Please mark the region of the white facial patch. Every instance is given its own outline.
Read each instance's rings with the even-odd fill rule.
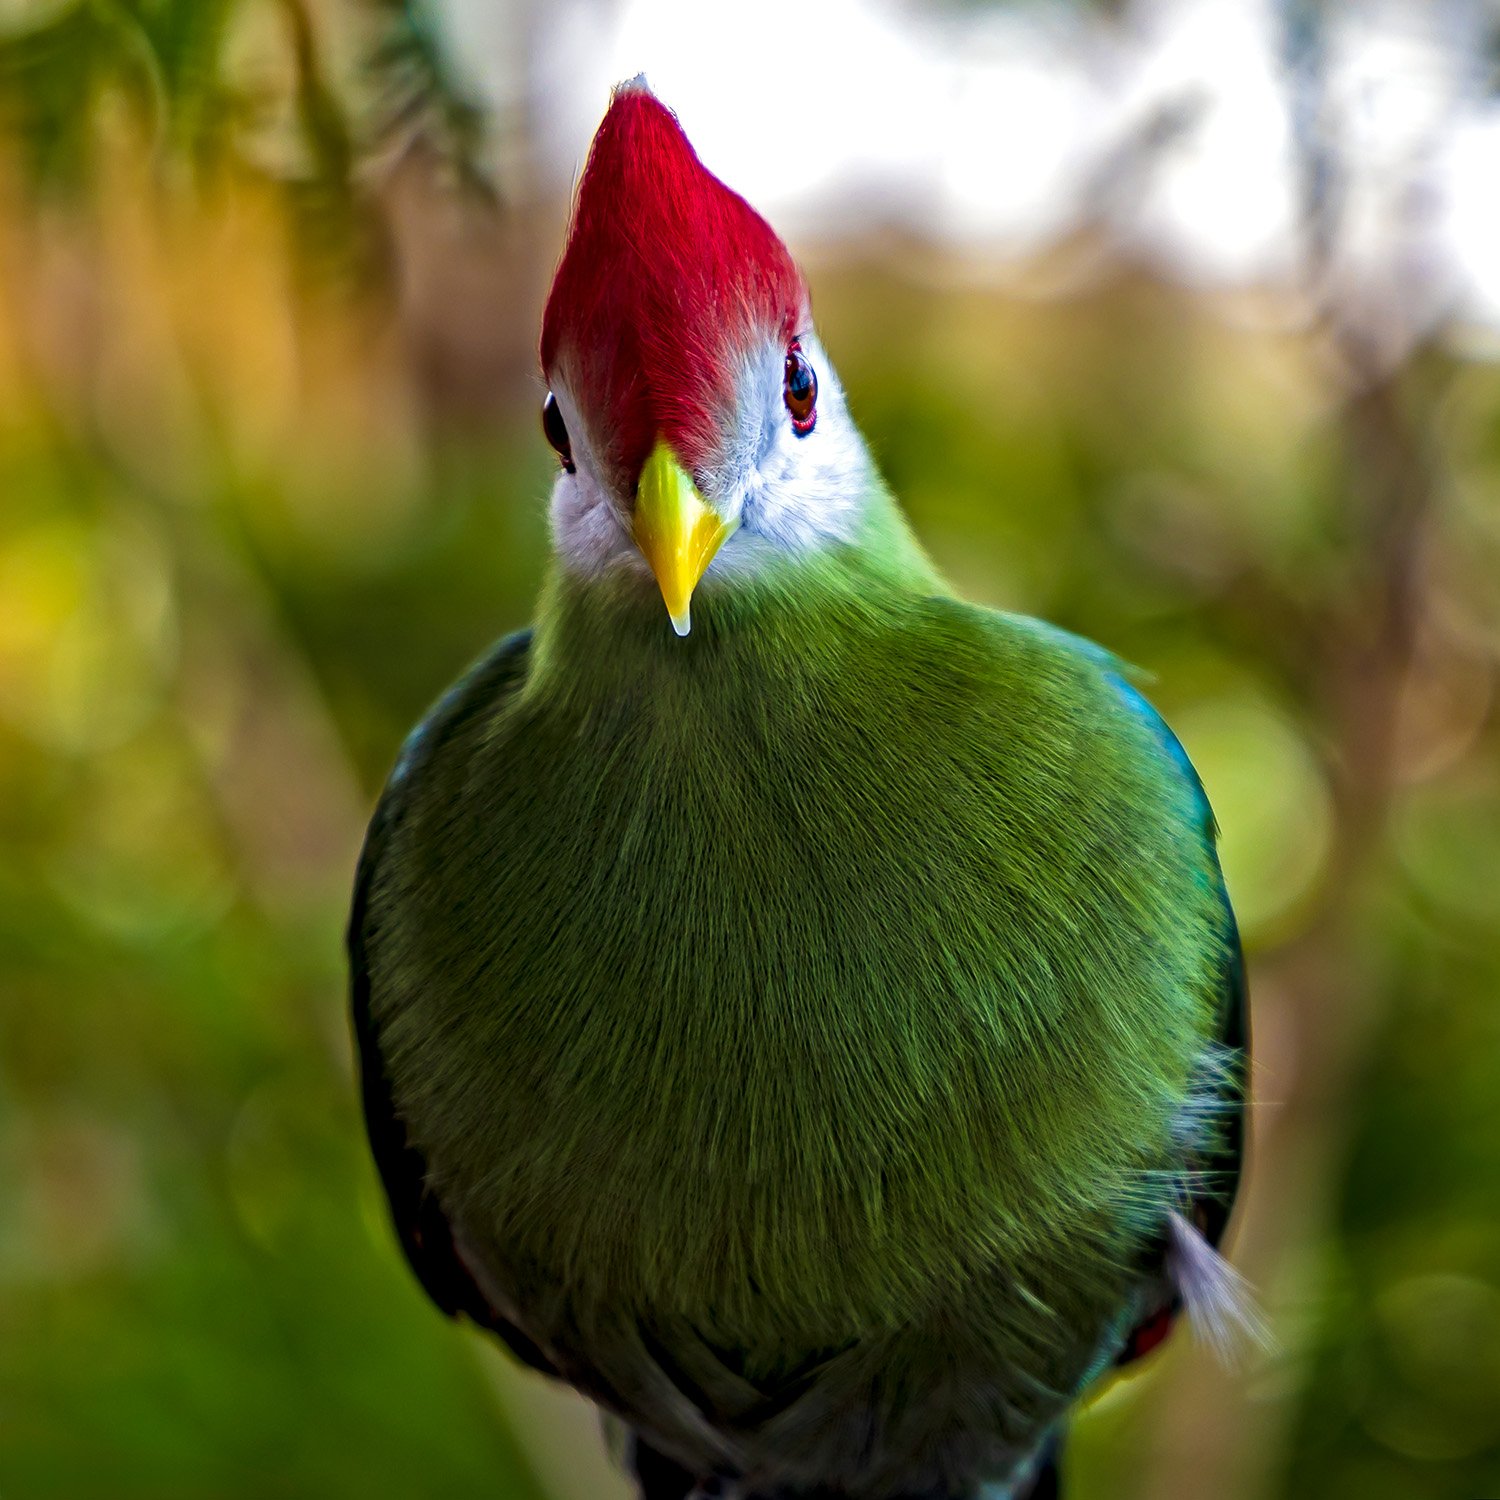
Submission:
[[[796,432],[784,400],[785,346],[769,345],[743,371],[736,388],[742,393],[737,442],[723,480],[727,494],[739,508],[744,561],[753,556],[756,541],[788,553],[853,538],[871,480],[871,462],[862,438],[850,417],[840,383],[816,337],[808,332],[799,341],[817,379],[816,422],[809,433]],[[733,537],[722,553],[727,567],[735,565]],[[718,496],[706,496],[712,504],[719,505]]]
[[[818,381],[815,424],[810,432],[798,435],[784,400],[786,344],[770,340],[744,359],[734,381],[738,401],[728,425],[721,453],[711,469],[697,476],[704,500],[726,520],[738,522],[738,529],[716,556],[709,573],[723,573],[756,566],[775,556],[853,539],[872,479],[872,465],[862,438],[849,415],[842,388],[817,338],[808,332],[798,339]],[[553,390],[569,432],[576,474],[560,473],[552,494],[551,522],[554,547],[569,570],[592,576],[611,566],[631,566],[650,573],[629,532],[629,497],[613,495],[599,472],[581,414],[561,382]]]
[[[569,570],[590,577],[633,559],[649,577],[649,569],[631,537],[627,506],[614,498],[600,471],[587,427],[565,383],[559,378],[551,388],[567,429],[574,472],[560,471],[553,487],[549,515],[551,535],[555,551]]]

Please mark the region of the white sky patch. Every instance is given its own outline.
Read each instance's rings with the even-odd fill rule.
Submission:
[[[654,92],[675,111],[706,165],[767,213],[843,218],[889,178],[908,176],[913,160],[911,113],[922,109],[921,76],[908,78],[909,48],[901,27],[870,0],[824,0],[799,10],[793,48],[783,27],[770,24],[761,7],[687,0],[627,0],[604,25],[607,10],[582,0],[558,4],[537,50],[534,95],[543,136],[543,171],[573,178],[614,83],[644,70]],[[890,108],[894,90],[903,99],[900,109]]]
[[[1159,151],[1143,170],[1139,197],[1122,205],[1124,236],[1159,255],[1190,280],[1231,283],[1278,278],[1290,269],[1296,257],[1298,217],[1290,109],[1269,0],[1157,0],[1138,7],[1142,43],[1120,103],[1119,140],[1139,139],[1152,119],[1181,121],[1175,131],[1169,124]]]
[[[1348,5],[1331,30],[1324,76],[1324,107],[1317,126],[1336,147],[1336,229],[1326,274],[1330,300],[1384,360],[1394,363],[1454,312],[1461,264],[1472,252],[1453,238],[1458,221],[1444,211],[1443,157],[1480,92],[1481,40],[1479,11],[1471,6],[1408,7],[1385,0],[1368,0],[1361,6]],[[1500,180],[1500,158],[1491,158],[1491,184]]]
[[[1283,284],[1309,274],[1295,118],[1307,120],[1341,176],[1327,271],[1338,302],[1395,351],[1431,328],[1460,297],[1462,315],[1500,329],[1500,119],[1481,87],[1483,6],[1470,0],[1332,0],[1317,95],[1293,101],[1277,0],[1133,0],[1117,24],[1061,0],[1003,7],[923,6],[912,0],[818,0],[788,13],[745,0],[429,0],[447,22],[455,57],[489,102],[525,105],[532,130],[528,187],[554,195],[571,187],[614,84],[643,70],[657,94],[677,112],[704,161],[801,246],[893,226],[999,264],[1045,249],[1090,216],[1108,227],[1120,248],[1187,282],[1224,286]]]
[[[626,0],[605,25],[606,10],[584,0],[562,0],[539,41],[533,75],[544,179],[572,181],[614,83],[643,70],[656,94],[676,111],[705,164],[791,233],[841,234],[875,223],[903,223],[941,234],[1035,244],[1065,226],[1078,193],[1087,140],[1101,115],[1071,35],[1077,29],[1014,14],[938,20],[874,0],[823,0],[798,12],[794,49],[758,6],[683,0]],[[703,68],[703,58],[733,59],[733,67]]]
[[[1454,251],[1459,290],[1459,316],[1500,334],[1500,105],[1488,104],[1458,124],[1449,141],[1443,162],[1445,237]]]
[[[571,182],[615,82],[644,70],[657,94],[676,110],[705,163],[793,234],[846,234],[874,222],[900,223],[929,236],[1012,257],[1038,249],[1073,227],[1130,137],[1157,110],[1190,97],[1203,102],[1193,127],[1161,154],[1127,237],[1192,274],[1239,280],[1281,267],[1290,255],[1295,206],[1288,167],[1290,128],[1272,44],[1268,0],[1156,0],[1139,6],[1138,24],[1114,32],[1066,5],[946,13],[874,0],[827,0],[799,9],[793,48],[759,5],[692,0],[624,0],[619,6],[560,0],[539,32],[532,77],[544,180]]]
[[[1003,253],[1023,253],[1071,229],[1084,205],[1091,163],[1098,155],[1105,102],[1091,69],[1091,39],[1084,25],[1043,24],[1031,16],[1009,13],[954,27],[941,37],[946,49],[936,62],[943,81],[941,105],[931,121],[934,193],[932,229],[966,243],[988,242]]]

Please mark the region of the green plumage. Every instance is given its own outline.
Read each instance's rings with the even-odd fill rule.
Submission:
[[[831,1484],[854,1496],[960,1493],[1024,1459],[1089,1376],[1111,1360],[1160,1273],[1167,1212],[1203,1189],[1236,948],[1201,791],[1171,738],[1103,651],[1033,621],[968,606],[945,594],[883,493],[872,494],[858,538],[703,581],[689,638],[676,638],[643,570],[551,578],[534,636],[511,637],[446,698],[409,745],[371,839],[355,926],[356,966],[381,1083],[486,1299],[563,1373],[601,1397],[692,1473],[745,1473],[749,1484]]]

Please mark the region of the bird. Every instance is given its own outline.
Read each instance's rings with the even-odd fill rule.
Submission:
[[[558,460],[549,510],[553,551],[532,627],[502,639],[441,698],[401,748],[360,854],[348,932],[353,1024],[367,1133],[402,1250],[432,1301],[591,1400],[643,1500],[1040,1500],[1059,1495],[1068,1415],[1102,1380],[1158,1346],[1181,1316],[1221,1340],[1251,1316],[1221,1245],[1242,1173],[1249,1052],[1245,970],[1205,792],[1186,754],[1119,657],[1052,624],[964,602],[927,557],[877,469],[813,324],[807,279],[768,221],[702,164],[676,117],[640,77],[615,89],[589,149],[541,323],[542,429]]]

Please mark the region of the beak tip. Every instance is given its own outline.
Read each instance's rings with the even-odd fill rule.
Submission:
[[[655,577],[675,633],[681,639],[691,631],[690,603],[693,591],[720,548],[738,526],[738,518],[726,519],[704,501],[692,477],[683,469],[665,439],[660,437],[640,472],[630,532]]]

